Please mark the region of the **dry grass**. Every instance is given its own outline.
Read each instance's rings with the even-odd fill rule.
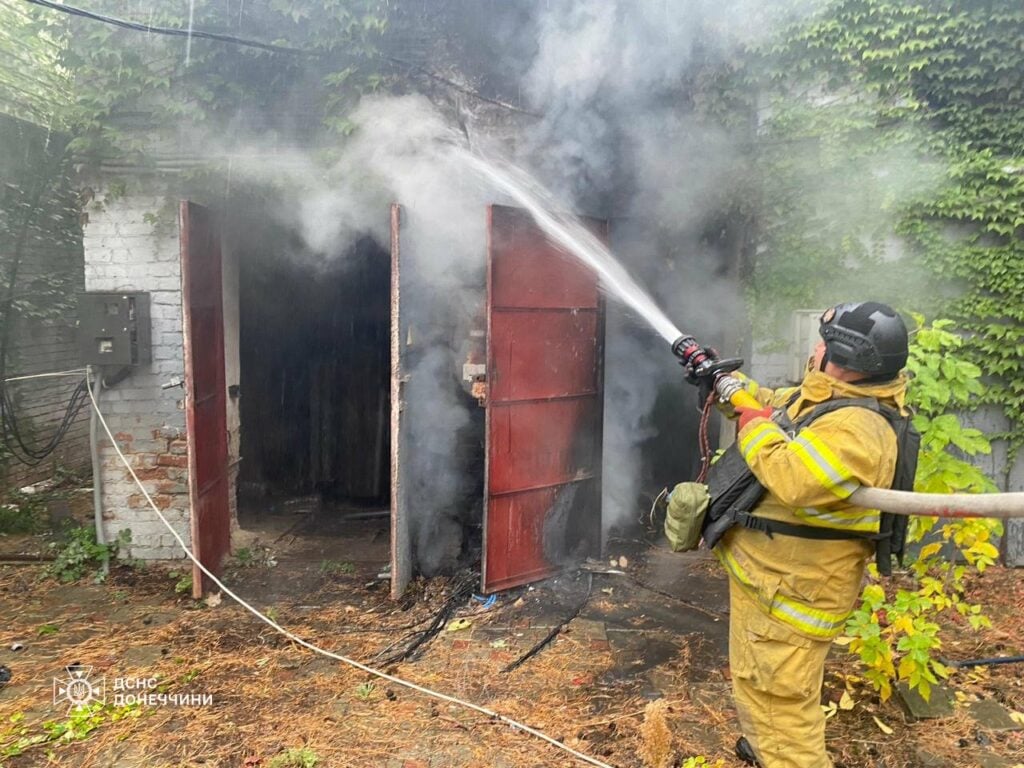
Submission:
[[[77,661],[111,677],[156,674],[167,692],[212,694],[213,707],[149,707],[140,718],[106,722],[82,741],[35,749],[1,763],[7,768],[141,766],[148,768],[265,768],[287,749],[308,748],[326,766],[413,768],[496,766],[518,768],[573,764],[570,757],[488,718],[379,681],[371,689],[365,674],[306,652],[230,605],[200,610],[176,596],[167,577],[137,576],[136,584],[76,587],[74,595],[50,582],[35,583],[28,568],[0,570],[0,610],[8,639],[22,639],[30,648],[10,661],[16,679],[0,696],[0,750],[11,741],[10,716],[24,712],[26,727],[39,734],[43,720],[62,718],[50,704],[50,681],[66,662]],[[610,648],[571,631],[526,664],[508,675],[499,671],[546,631],[515,626],[517,612],[507,600],[503,609],[473,616],[470,630],[439,635],[418,661],[399,664],[392,671],[409,680],[482,704],[540,729],[579,750],[620,768],[672,765],[673,756],[706,755],[738,767],[730,753],[737,734],[726,681],[716,670],[694,669],[694,659],[702,658],[698,637],[681,638],[677,654],[655,669],[662,699],[650,702],[642,681],[611,677],[615,659]],[[978,729],[962,710],[941,722],[907,723],[893,701],[882,705],[863,685],[855,688],[857,707],[829,720],[828,745],[839,765],[917,768],[921,749],[953,765],[969,765],[978,744]],[[383,596],[364,592],[355,578],[339,587],[334,579],[321,596],[303,596],[302,604],[324,604],[315,611],[293,603],[278,606],[279,620],[305,639],[367,661],[410,630],[408,625],[428,619],[444,597],[443,582],[432,583],[408,611],[400,611]],[[999,601],[991,609],[997,629],[978,634],[956,629],[948,650],[959,658],[1019,648],[1022,615],[1020,572],[992,570],[982,590]],[[968,696],[994,698],[1015,709],[1024,706],[1019,668],[1007,667],[980,673],[958,671],[954,684]],[[1013,762],[1024,762],[1024,744],[1020,735],[984,733],[989,749]],[[840,653],[829,662],[826,687],[829,696],[843,688],[836,675],[857,673],[853,662]],[[130,663],[141,647],[153,649],[153,660],[143,666]],[[881,733],[870,717],[875,714],[897,731],[892,737]],[[58,633],[38,635],[38,626],[51,621],[59,625]]]
[[[668,708],[668,703],[662,698],[649,703],[646,707],[643,714],[643,720],[640,726],[640,742],[639,753],[645,768],[668,768],[673,759],[672,734],[667,722],[666,715]]]

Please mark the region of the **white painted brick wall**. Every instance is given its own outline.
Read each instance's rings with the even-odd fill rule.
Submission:
[[[84,230],[85,284],[88,291],[149,292],[152,318],[153,363],[134,368],[128,378],[102,394],[101,409],[118,441],[162,511],[186,542],[190,542],[183,394],[182,388],[163,390],[160,385],[184,373],[179,239],[176,215],[162,197],[130,195],[104,202],[102,210],[89,209],[89,220]],[[108,442],[101,449],[105,534],[109,540],[126,528],[132,530],[132,544],[126,556],[143,559],[172,559],[184,556],[172,537],[147,504]],[[146,214],[165,217],[158,225],[146,220]]]

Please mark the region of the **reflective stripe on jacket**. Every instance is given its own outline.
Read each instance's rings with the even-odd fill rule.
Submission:
[[[820,526],[869,533],[878,531],[879,512],[851,506],[846,499],[862,484],[877,487],[891,486],[897,455],[897,438],[885,418],[864,408],[850,407],[827,413],[797,434],[788,434],[770,419],[754,418],[738,435],[739,450],[768,493],[753,511],[757,516],[794,524]],[[747,591],[765,612],[803,634],[816,639],[830,639],[840,633],[858,597],[866,563],[873,552],[873,544],[862,540],[811,540],[777,534],[771,538],[761,532],[737,527],[728,532],[715,551],[733,580]],[[883,404],[903,410],[906,378],[873,386],[845,383],[817,371],[808,372],[788,413],[795,422],[819,404],[834,398],[873,397]],[[772,390],[758,388],[755,395],[762,403],[782,407],[797,390]]]

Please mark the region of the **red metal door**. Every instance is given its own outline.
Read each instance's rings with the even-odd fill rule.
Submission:
[[[187,434],[192,547],[199,561],[211,571],[219,575],[223,559],[230,549],[230,525],[224,348],[223,306],[220,237],[212,215],[208,209],[188,201],[181,201],[179,221],[180,228]],[[201,597],[205,585],[201,570],[193,568],[193,597]]]
[[[487,302],[488,398],[486,426],[486,467],[482,590],[492,592],[546,578],[570,564],[599,553],[601,536],[600,480],[603,403],[603,305],[595,276],[549,242],[524,210],[500,206],[489,207]],[[593,231],[603,238],[608,234],[605,222],[590,221]]]

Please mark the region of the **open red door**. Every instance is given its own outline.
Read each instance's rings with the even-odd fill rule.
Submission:
[[[220,237],[210,210],[191,202],[181,201],[179,219],[180,229],[187,435],[192,548],[195,554],[207,569],[219,575],[223,559],[230,549],[230,531],[223,308]],[[198,567],[193,568],[193,597],[200,598],[207,585]]]
[[[488,593],[546,578],[573,563],[599,553],[601,537],[601,456],[603,401],[603,305],[595,276],[549,242],[524,210],[491,205],[488,224],[487,369],[486,469],[482,587]],[[607,237],[605,222],[590,221],[594,233]]]

